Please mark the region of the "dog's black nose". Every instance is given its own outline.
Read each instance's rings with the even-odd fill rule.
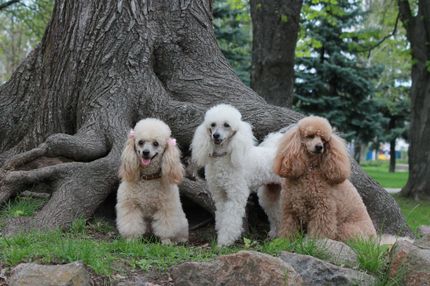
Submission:
[[[214,133],[213,136],[214,139],[219,139],[220,135],[219,133]]]
[[[149,156],[150,152],[149,150],[143,150],[142,152],[143,156]]]
[[[323,148],[323,145],[319,144],[317,145],[315,145],[315,149],[317,152],[321,152]]]

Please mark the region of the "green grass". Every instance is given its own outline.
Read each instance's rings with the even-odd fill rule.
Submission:
[[[256,246],[255,249],[256,250],[273,255],[279,255],[283,251],[287,251],[300,254],[313,256],[322,259],[326,259],[328,254],[326,252],[323,248],[317,246],[317,242],[314,240],[305,238],[302,234],[294,239],[290,240],[282,238],[277,238],[273,240],[266,242]]]
[[[234,248],[217,249],[196,247],[163,245],[154,241],[146,240],[140,240],[128,241],[118,238],[110,241],[96,240],[84,234],[66,233],[58,230],[47,232],[33,232],[29,234],[21,234],[6,238],[0,238],[0,259],[4,264],[12,266],[22,262],[36,261],[40,263],[66,263],[78,260],[82,261],[98,274],[108,276],[115,272],[114,270],[121,272],[120,265],[126,265],[129,267],[147,270],[151,267],[157,269],[164,270],[171,266],[184,261],[207,260],[221,254],[232,253]]]
[[[402,188],[406,184],[408,177],[408,172],[400,172],[390,173],[388,172],[389,168],[389,163],[385,161],[379,161],[373,162],[366,162],[361,165],[365,172],[374,179],[385,188]]]
[[[384,275],[387,261],[388,246],[384,245],[379,245],[378,241],[370,240],[356,239],[348,242],[348,245],[356,252],[359,265],[360,269],[372,274],[379,276]]]
[[[12,200],[7,202],[7,203],[0,211],[0,218],[9,218],[25,216],[30,216],[37,210],[42,207],[46,200],[44,199],[38,199],[26,197],[19,197]]]
[[[420,201],[418,202],[412,199],[408,198],[400,197],[400,195],[394,194],[393,196],[399,205],[402,213],[406,220],[409,227],[416,233],[416,229],[421,225],[430,225],[430,201]]]

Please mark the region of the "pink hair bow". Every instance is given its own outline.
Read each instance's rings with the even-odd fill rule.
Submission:
[[[134,139],[135,137],[135,132],[132,128],[129,132],[128,137],[130,139]]]
[[[174,138],[170,138],[167,140],[167,144],[171,146],[175,146],[176,144],[176,139]]]

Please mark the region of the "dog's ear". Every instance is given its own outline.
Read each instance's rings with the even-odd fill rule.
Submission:
[[[292,127],[281,139],[278,148],[277,154],[275,158],[274,163],[273,169],[275,173],[282,177],[292,178],[296,178],[300,177],[304,173],[306,166],[306,158],[304,149],[301,143],[301,139],[300,134],[298,127]]]
[[[323,158],[321,166],[321,171],[323,175],[330,183],[335,184],[341,183],[349,177],[351,172],[351,163],[346,148],[345,141],[336,134],[332,134],[330,140],[325,144],[326,151]]]
[[[240,167],[246,165],[247,163],[245,159],[247,157],[246,154],[249,150],[255,143],[255,138],[252,131],[252,126],[248,123],[240,120],[239,127],[235,132],[228,147],[231,155],[231,161],[234,167]]]
[[[192,155],[192,161],[196,163],[200,168],[206,165],[208,161],[209,155],[213,150],[211,149],[213,148],[210,141],[210,135],[208,130],[203,123],[196,129],[193,137],[191,145]]]
[[[129,181],[137,181],[139,178],[139,162],[135,151],[134,144],[134,138],[129,137],[123,150],[121,157],[121,163],[119,171],[119,175],[122,180]]]
[[[165,148],[164,154],[162,159],[162,163],[161,170],[163,179],[167,180],[168,183],[173,184],[178,184],[182,182],[184,174],[184,168],[180,160],[180,151],[176,144],[176,142],[174,139],[170,138],[167,143]]]

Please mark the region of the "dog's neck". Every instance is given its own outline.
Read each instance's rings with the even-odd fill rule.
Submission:
[[[227,144],[217,145],[212,143],[213,147],[212,150],[213,148],[212,152],[209,153],[209,157],[212,158],[216,158],[223,157],[227,155],[228,155],[227,148]]]

